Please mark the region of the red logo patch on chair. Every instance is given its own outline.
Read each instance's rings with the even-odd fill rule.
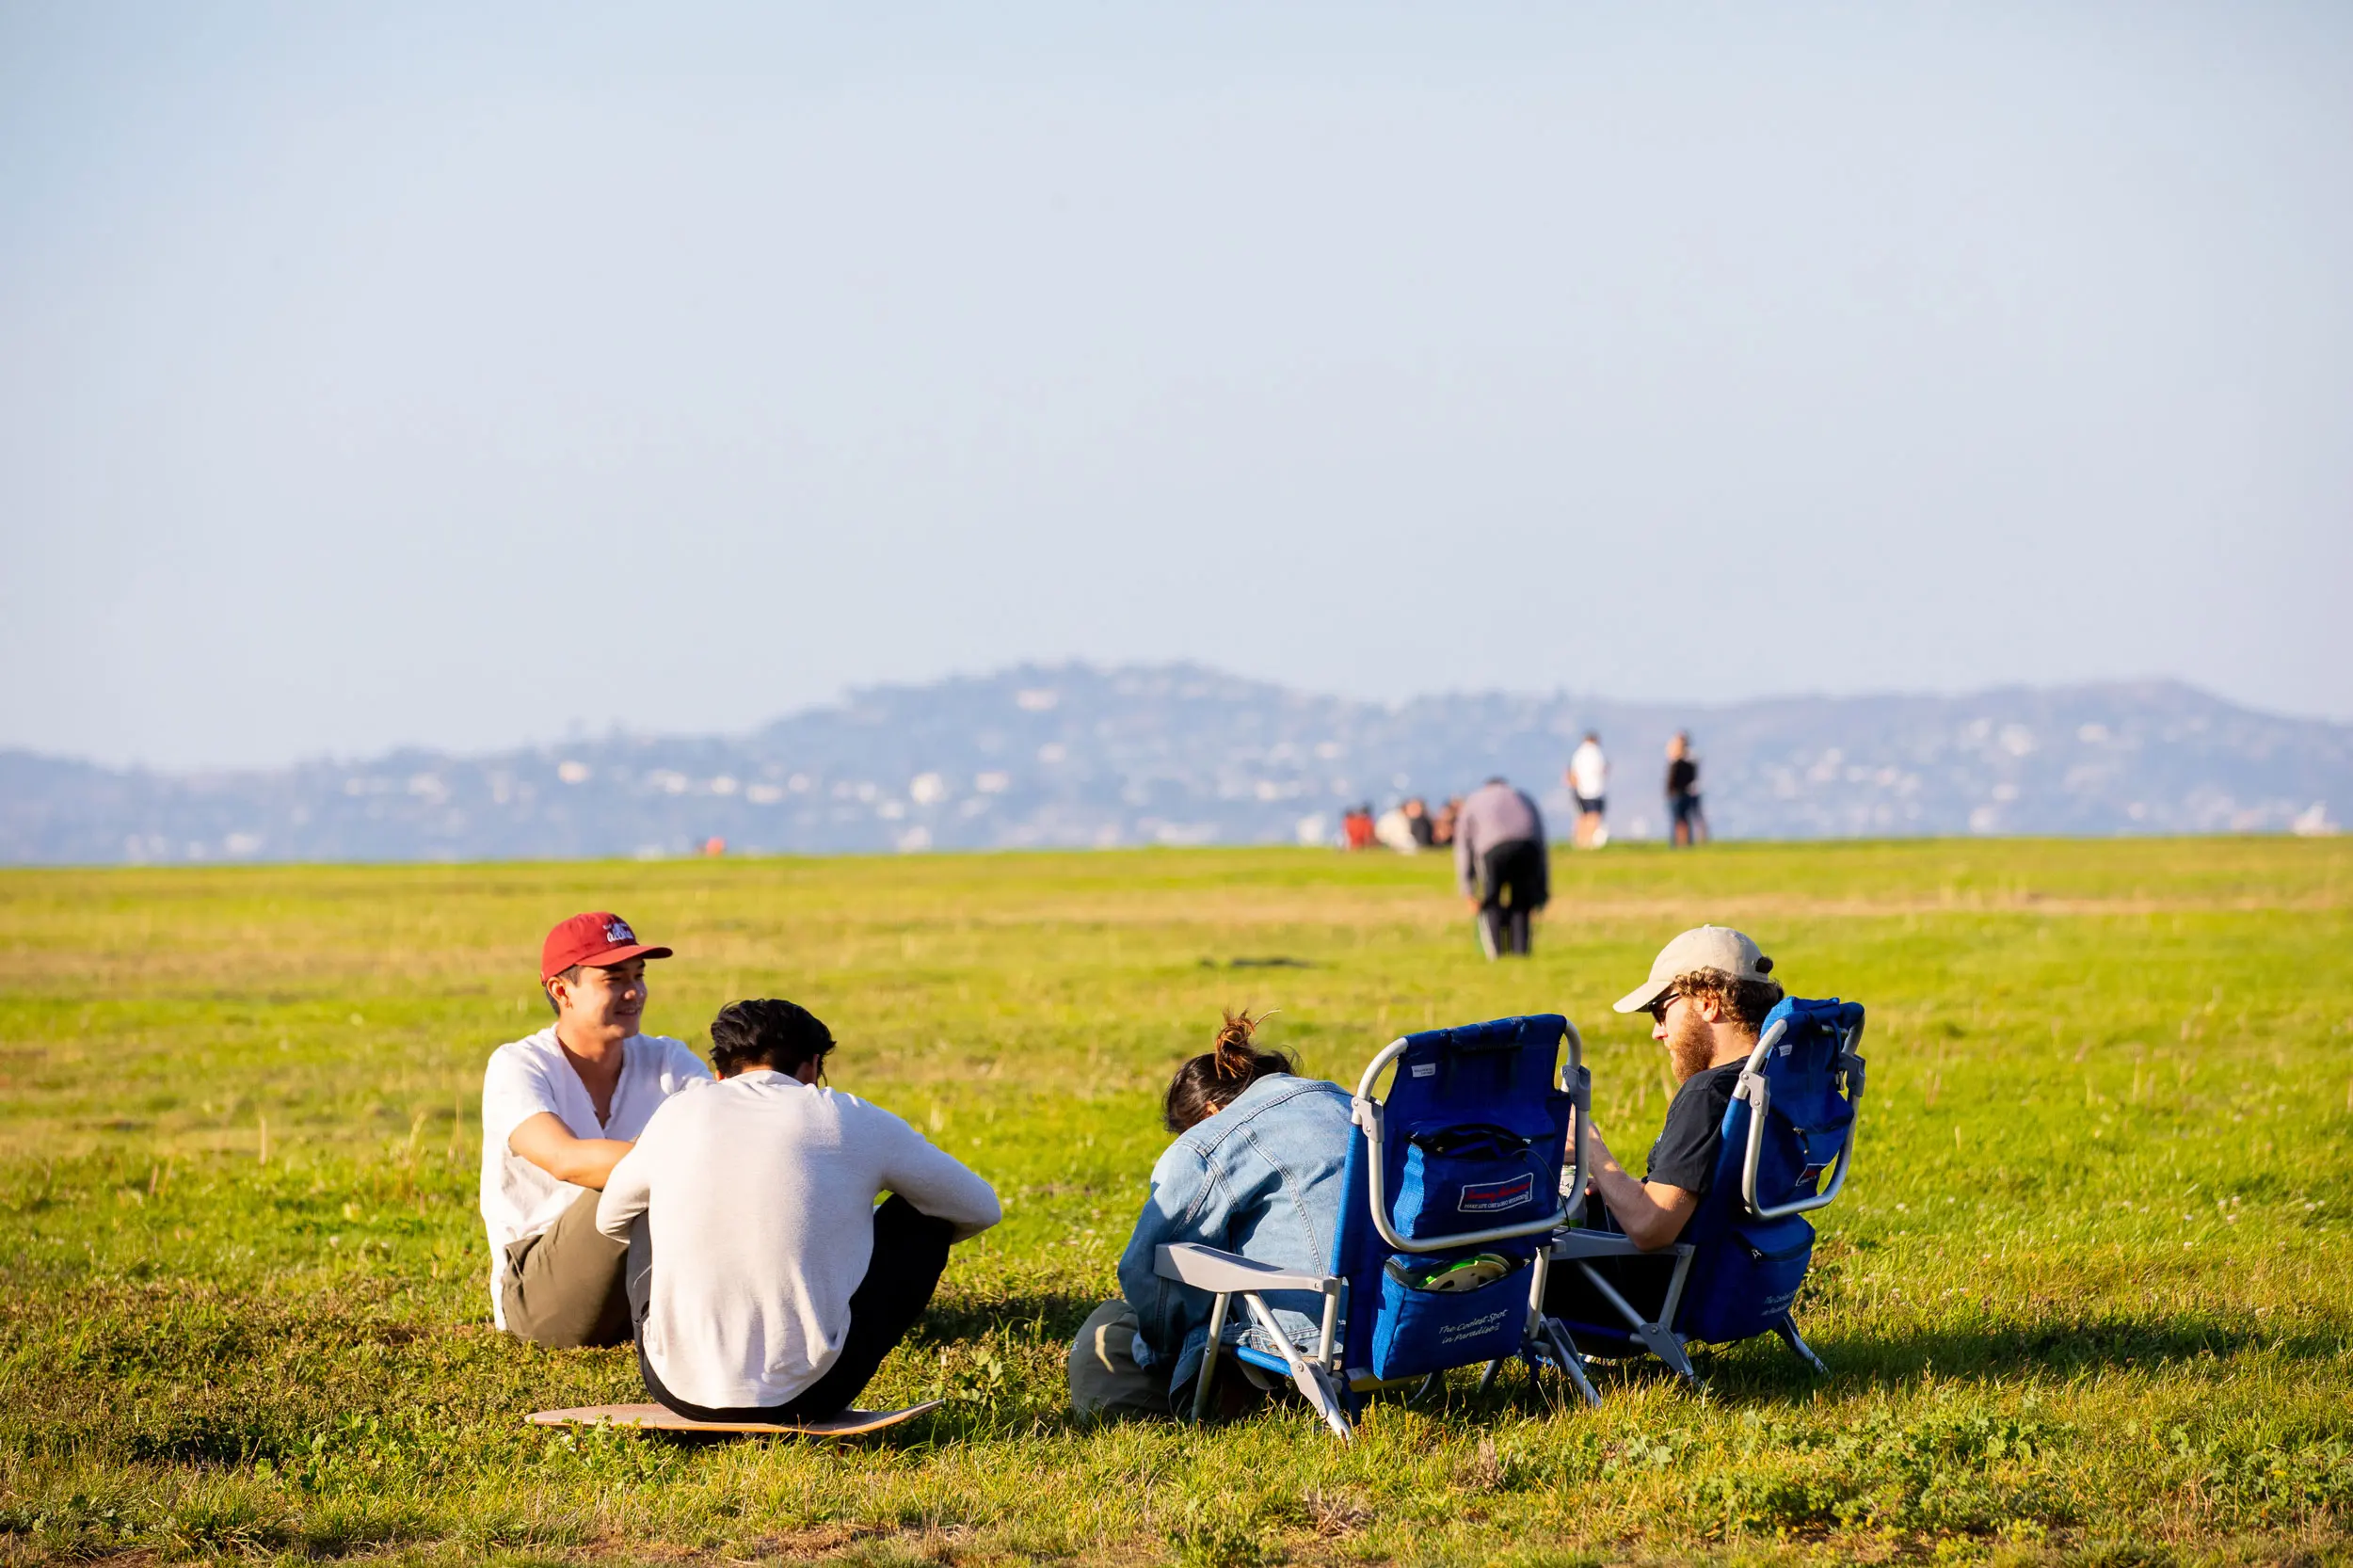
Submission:
[[[1525,1173],[1506,1180],[1487,1183],[1466,1184],[1461,1189],[1458,1206],[1459,1212],[1496,1212],[1519,1207],[1531,1201],[1534,1195],[1535,1178],[1533,1173]]]

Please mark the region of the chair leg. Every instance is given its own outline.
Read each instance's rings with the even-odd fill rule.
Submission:
[[[1829,1368],[1799,1334],[1790,1316],[1785,1314],[1774,1323],[1775,1331],[1797,1355],[1817,1375],[1828,1376]]]
[[[1590,1378],[1581,1353],[1577,1350],[1569,1331],[1557,1320],[1545,1319],[1544,1332],[1557,1364],[1589,1407],[1599,1408],[1602,1400]]]
[[[1499,1357],[1490,1362],[1482,1372],[1476,1390],[1479,1395],[1485,1395],[1493,1386],[1507,1358]]]
[[[1303,1366],[1304,1376],[1296,1377],[1303,1394],[1310,1392],[1309,1384],[1321,1398],[1310,1401],[1320,1404],[1319,1414],[1342,1443],[1353,1443],[1353,1432],[1347,1398],[1340,1380],[1323,1367]]]
[[[1696,1372],[1681,1342],[1673,1332],[1660,1323],[1653,1322],[1641,1326],[1637,1335],[1650,1351],[1697,1392],[1702,1386]]]
[[[1219,1293],[1214,1299],[1204,1356],[1197,1372],[1193,1418],[1194,1425],[1205,1424],[1212,1406],[1211,1392],[1230,1296]]]
[[[1679,1245],[1675,1278],[1658,1320],[1646,1320],[1625,1297],[1588,1263],[1580,1261],[1577,1266],[1587,1280],[1627,1323],[1634,1336],[1697,1392],[1702,1386],[1680,1340],[1666,1325],[1677,1308],[1683,1274],[1689,1267],[1690,1255],[1687,1246]]]
[[[1293,1381],[1311,1410],[1345,1443],[1353,1441],[1353,1433],[1342,1387],[1328,1368],[1308,1363],[1289,1341],[1257,1294],[1245,1292],[1241,1298],[1248,1315],[1288,1365]]]

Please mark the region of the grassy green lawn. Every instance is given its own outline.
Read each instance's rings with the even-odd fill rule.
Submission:
[[[116,1555],[844,1560],[1535,1561],[1728,1557],[2353,1560],[2353,841],[2228,840],[1737,846],[1564,857],[1533,962],[1484,964],[1438,859],[1251,851],[498,867],[0,872],[0,1562]],[[1871,1077],[1855,1176],[1823,1229],[1799,1320],[1833,1373],[1817,1383],[1770,1340],[1716,1352],[1705,1399],[1641,1371],[1607,1373],[1598,1413],[1458,1380],[1430,1406],[1375,1406],[1348,1449],[1290,1411],[1209,1430],[1083,1424],[1064,1410],[1064,1346],[1112,1274],[1156,1153],[1158,1092],[1229,1003],[1280,1007],[1269,1039],[1348,1081],[1378,1045],[1409,1028],[1562,1010],[1585,1030],[1603,1130],[1638,1158],[1664,1108],[1663,1059],[1644,1028],[1607,1011],[1668,935],[1705,919],[1747,928],[1798,992],[1865,1001]],[[871,1445],[694,1444],[525,1428],[529,1409],[642,1397],[627,1352],[549,1352],[504,1342],[488,1327],[476,1193],[480,1065],[493,1046],[538,1027],[536,943],[555,918],[604,905],[680,952],[656,968],[650,1027],[695,1043],[723,1000],[769,993],[806,1002],[836,1030],[832,1081],[899,1111],[998,1185],[1008,1221],[957,1256],[920,1331],[887,1366],[869,1403],[945,1395],[946,1409]]]

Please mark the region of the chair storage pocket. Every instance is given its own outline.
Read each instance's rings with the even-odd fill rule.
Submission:
[[[1691,1337],[1717,1344],[1737,1341],[1765,1331],[1788,1311],[1807,1272],[1815,1231],[1801,1215],[1768,1221],[1746,1220],[1731,1227],[1697,1259],[1687,1288],[1683,1329]]]
[[[1385,1272],[1381,1277],[1381,1296],[1371,1348],[1372,1374],[1382,1379],[1417,1376],[1517,1353],[1524,1336],[1529,1306],[1530,1273],[1524,1259],[1512,1272],[1472,1290],[1451,1291],[1417,1289]]]
[[[1421,1241],[1488,1229],[1535,1219],[1549,1212],[1554,1194],[1545,1192],[1541,1165],[1529,1139],[1497,1125],[1477,1124],[1412,1134],[1392,1219],[1401,1235]]]
[[[1849,1135],[1849,1124],[1843,1121],[1837,1125],[1823,1127],[1800,1127],[1797,1130],[1805,1167],[1814,1172],[1825,1171],[1833,1163],[1845,1145]]]

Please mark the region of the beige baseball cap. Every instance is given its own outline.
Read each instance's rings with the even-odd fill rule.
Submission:
[[[1737,979],[1767,980],[1774,964],[1747,935],[1730,928],[1705,925],[1682,933],[1668,943],[1654,960],[1647,981],[1617,1002],[1613,1010],[1624,1015],[1646,1011],[1670,990],[1679,977],[1702,969],[1716,969]]]

